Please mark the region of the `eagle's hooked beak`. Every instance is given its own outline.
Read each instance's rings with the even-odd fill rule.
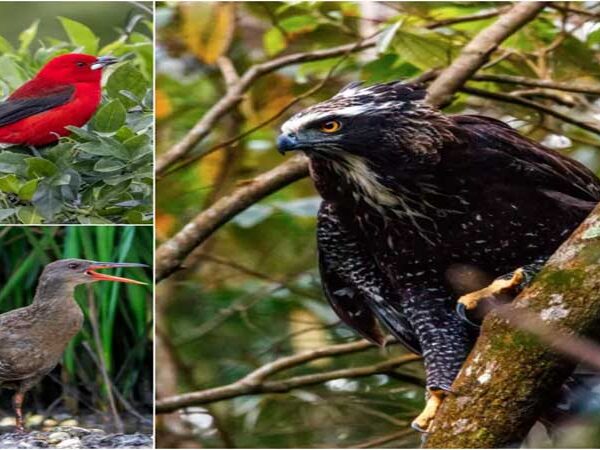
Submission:
[[[284,154],[289,151],[293,151],[299,148],[297,135],[293,134],[281,134],[277,139],[277,147],[280,154]]]

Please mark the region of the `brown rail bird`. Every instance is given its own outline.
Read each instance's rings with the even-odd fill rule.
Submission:
[[[13,399],[17,431],[24,432],[24,423],[22,407],[25,394],[58,364],[68,343],[81,329],[84,318],[83,313],[74,298],[75,286],[103,280],[139,284],[146,284],[135,280],[99,273],[95,270],[122,267],[148,267],[144,264],[130,263],[97,262],[78,259],[66,259],[53,262],[45,267],[39,279],[33,302],[28,306],[16,309],[0,315],[0,387],[16,390]]]

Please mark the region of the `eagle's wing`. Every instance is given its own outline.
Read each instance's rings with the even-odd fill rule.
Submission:
[[[0,104],[0,126],[5,126],[39,113],[41,113],[66,103],[71,99],[75,91],[75,86],[64,85],[54,88],[36,96],[29,96],[25,97],[15,96],[16,92],[7,100]]]
[[[394,306],[399,300],[363,246],[361,242],[343,222],[342,218],[338,216],[333,205],[324,201],[318,213],[318,243],[320,272],[326,296],[336,313],[345,323],[367,339],[378,344],[383,344],[383,338],[377,325],[377,321],[386,327],[402,344],[415,353],[420,353],[420,346],[410,324],[405,315]]]
[[[570,207],[579,205],[583,208],[589,209],[600,200],[600,179],[582,164],[523,136],[503,122],[491,118],[474,115],[452,116],[454,123],[459,131],[459,144],[456,148],[462,147],[461,151],[468,151],[468,157],[453,158],[459,165],[461,159],[471,164],[476,163],[484,176],[492,182],[496,176],[512,183],[530,186],[557,200],[566,201]],[[512,169],[509,174],[511,179],[507,180],[507,166]]]

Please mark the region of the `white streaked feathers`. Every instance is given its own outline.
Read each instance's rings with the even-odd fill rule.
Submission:
[[[286,134],[296,133],[309,124],[333,115],[343,117],[350,117],[359,115],[372,109],[372,104],[366,104],[364,105],[356,105],[347,107],[333,111],[321,111],[311,112],[294,116],[283,124],[281,131]]]

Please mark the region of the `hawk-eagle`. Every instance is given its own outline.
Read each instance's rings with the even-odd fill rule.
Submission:
[[[301,111],[284,123],[277,144],[281,152],[301,150],[309,157],[310,174],[323,200],[318,215],[318,245],[320,270],[325,295],[340,318],[369,341],[383,343],[380,324],[408,348],[423,355],[429,396],[426,408],[412,426],[425,431],[473,345],[479,330],[466,319],[465,309],[474,308],[479,297],[520,288],[600,201],[600,180],[583,165],[525,137],[501,121],[478,115],[446,115],[424,102],[426,92],[422,85],[393,82],[364,87],[359,82],[349,85],[332,98]],[[471,265],[498,280],[478,295],[464,296],[456,306],[460,296],[448,279],[448,271],[455,265]]]

